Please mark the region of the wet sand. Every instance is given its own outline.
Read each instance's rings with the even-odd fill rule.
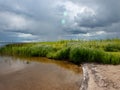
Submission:
[[[72,67],[77,69],[78,70],[71,70],[67,68],[58,65],[54,63],[50,63],[30,62],[23,60],[18,60],[20,59],[15,60],[11,60],[14,58],[8,57],[0,57],[0,90],[79,90],[81,85],[82,79],[82,73],[81,69],[80,71],[78,69],[80,67],[77,67],[73,65]],[[79,71],[80,72],[76,72],[77,71]],[[66,62],[65,64],[67,65]]]
[[[84,77],[81,88],[79,89],[82,90],[120,90],[120,65],[108,65],[92,64],[83,64],[82,67],[83,67]]]

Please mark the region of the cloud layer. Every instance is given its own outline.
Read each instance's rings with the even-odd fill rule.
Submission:
[[[0,0],[0,41],[39,41],[48,40],[69,39],[98,39],[111,38],[120,37],[120,10],[119,12],[120,5],[120,1],[118,0],[117,1],[113,0],[91,0],[93,1],[87,0],[11,0],[13,1],[7,0]]]

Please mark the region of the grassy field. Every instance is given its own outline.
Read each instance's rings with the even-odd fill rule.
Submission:
[[[120,64],[120,39],[110,39],[108,40],[93,40],[89,41],[79,40],[65,40],[53,42],[44,42],[30,43],[12,44],[7,45],[1,48],[0,49],[0,54],[5,55],[21,56],[34,57],[45,57],[58,60],[66,60],[72,62],[76,64],[79,64],[85,62],[94,62],[108,64]]]

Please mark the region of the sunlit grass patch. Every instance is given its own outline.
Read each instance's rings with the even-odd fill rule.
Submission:
[[[42,42],[26,43],[10,44],[0,48],[0,54],[7,55],[19,56],[34,57],[45,57],[54,59],[65,60],[78,64],[82,63],[83,62],[94,62],[108,64],[120,64],[120,39],[114,39],[110,40],[92,40],[88,41],[84,40],[64,40],[53,42]]]

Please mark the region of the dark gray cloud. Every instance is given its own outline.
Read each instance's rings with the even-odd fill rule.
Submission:
[[[85,34],[86,32],[85,31],[75,30],[71,29],[70,31],[69,27],[66,31],[65,29],[66,33],[71,34]],[[69,29],[69,30],[68,31],[68,29]]]
[[[70,16],[72,20],[70,21],[75,22],[66,26],[70,27],[73,26],[74,28],[78,27],[80,32],[82,28],[84,30],[82,31],[89,32],[85,35],[83,34],[79,34],[78,32],[77,38],[87,38],[85,37],[94,39],[97,38],[111,38],[120,37],[119,35],[120,33],[120,10],[119,12],[120,5],[120,1],[109,0],[103,1],[105,0],[91,0],[93,1],[87,0],[76,0],[78,1],[72,0],[73,2],[72,4],[71,1],[66,3],[62,5],[66,6],[66,12],[70,13],[69,18]],[[71,8],[73,9],[68,9],[71,7],[69,6],[73,6]],[[104,34],[99,32],[101,32],[104,31]],[[73,25],[74,23],[75,25],[75,26]],[[72,36],[73,37],[77,35]],[[114,34],[113,36],[111,35]],[[74,29],[73,30],[74,32]],[[99,33],[96,33],[97,32]],[[97,35],[94,35],[95,34]],[[71,38],[71,35],[70,36]]]
[[[92,9],[96,12],[95,13],[94,15],[84,15],[83,18],[81,18],[82,14],[78,14],[77,18],[76,16],[76,21],[78,22],[80,26],[93,28],[98,27],[103,27],[112,25],[112,24],[120,22],[120,12],[118,11],[120,7],[120,1],[109,0],[103,1],[105,0],[92,0],[95,2],[91,3],[91,6],[89,3],[89,7],[92,7],[94,3],[94,6],[96,6],[95,10],[94,8]]]
[[[120,31],[120,10],[119,12],[120,5],[120,1],[118,0],[0,0],[0,40],[5,41],[34,41],[47,40],[68,39],[97,39],[110,38],[119,37]]]

